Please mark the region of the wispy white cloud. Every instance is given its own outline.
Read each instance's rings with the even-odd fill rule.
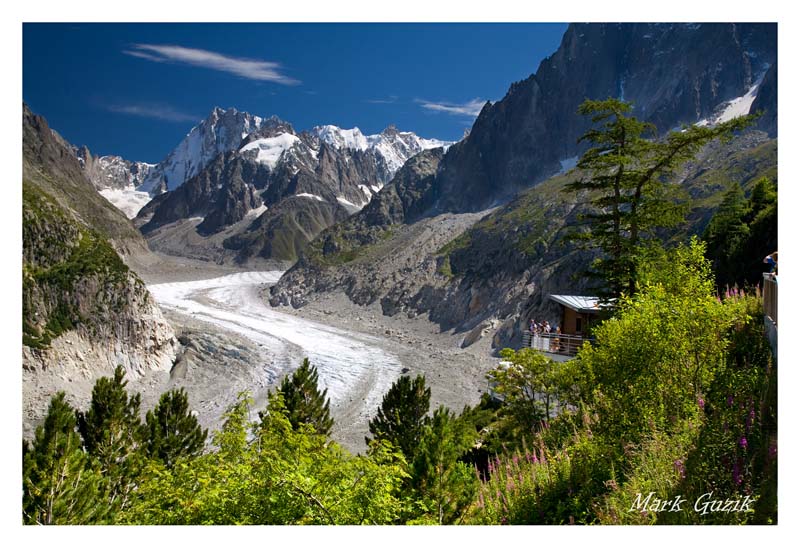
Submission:
[[[282,66],[277,62],[230,56],[207,50],[186,47],[175,45],[153,44],[133,44],[130,49],[122,50],[124,54],[156,62],[185,64],[228,73],[252,80],[269,81],[285,85],[297,85],[299,81],[282,73]]]
[[[476,117],[480,112],[486,101],[478,98],[463,103],[443,102],[439,102],[417,99],[416,101],[422,108],[438,112],[442,112],[453,115]]]
[[[385,98],[371,99],[366,99],[365,102],[373,104],[393,104],[398,101],[399,97],[395,95],[391,95]]]
[[[201,119],[201,117],[182,112],[168,105],[162,104],[139,104],[117,104],[106,106],[107,110],[117,113],[174,122],[195,122]]]

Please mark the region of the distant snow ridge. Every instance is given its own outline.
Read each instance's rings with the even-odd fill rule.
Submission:
[[[147,179],[136,189],[156,194],[164,190],[172,190],[197,174],[219,154],[236,150],[245,153],[258,149],[256,159],[274,169],[285,151],[290,150],[300,139],[288,125],[275,116],[264,118],[235,110],[216,107],[209,117],[193,128],[175,149],[161,162],[148,172]],[[385,160],[388,169],[392,175],[411,157],[424,150],[439,147],[448,147],[453,143],[434,139],[424,139],[411,132],[401,132],[391,125],[379,134],[365,136],[359,128],[343,129],[333,125],[321,125],[310,130],[319,140],[337,149],[366,150],[372,149]],[[239,149],[243,139],[255,132],[269,132],[270,129],[286,129],[283,133],[252,141]],[[309,149],[310,155],[315,156],[316,151]]]
[[[337,149],[347,148],[357,150],[366,150],[369,146],[368,138],[364,136],[358,127],[351,129],[343,129],[333,125],[324,125],[313,128],[312,132],[316,134],[320,140],[332,146]]]
[[[97,164],[99,169],[105,176],[109,182],[125,182],[125,188],[134,188],[140,186],[147,178],[150,172],[157,165],[143,162],[130,162],[118,156],[102,156],[97,159]]]
[[[141,209],[150,201],[151,197],[149,193],[140,191],[139,192],[132,186],[124,189],[112,188],[99,189],[99,193],[121,211],[130,219],[135,218]]]
[[[356,150],[365,150],[372,149],[384,158],[391,173],[394,174],[408,159],[424,150],[441,147],[448,148],[453,142],[422,138],[412,132],[400,132],[394,125],[387,127],[382,133],[366,136],[358,128],[344,129],[331,125],[313,127],[312,132],[316,134],[320,140],[338,149],[346,148]]]
[[[302,165],[313,172],[319,165],[319,146],[322,142],[344,154],[344,161],[348,162],[356,150],[370,154],[377,161],[378,181],[359,181],[357,194],[363,194],[362,200],[351,193],[338,202],[352,210],[360,209],[387,183],[409,158],[427,149],[450,146],[452,142],[422,138],[412,132],[399,131],[392,125],[378,134],[364,135],[359,128],[345,129],[332,125],[317,126],[308,132],[298,133],[287,123],[274,116],[264,118],[231,108],[225,109],[215,107],[207,118],[194,127],[189,132],[164,160],[156,164],[128,161],[115,155],[93,158],[86,147],[75,152],[98,191],[130,217],[134,217],[151,197],[176,188],[199,173],[220,154],[234,152],[250,158],[274,171],[284,166],[289,174],[296,174]]]
[[[86,146],[75,148],[70,145],[86,175],[100,194],[118,208],[129,218],[134,218],[142,207],[151,199],[149,193],[138,191],[137,187],[141,186],[156,165],[143,162],[132,162],[117,156],[106,156],[94,157]]]

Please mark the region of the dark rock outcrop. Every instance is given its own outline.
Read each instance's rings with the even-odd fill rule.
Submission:
[[[262,202],[256,193],[256,185],[260,186],[266,184],[270,172],[265,166],[244,160],[233,153],[226,153],[219,156],[197,175],[173,191],[157,196],[141,210],[136,220],[149,219],[140,229],[146,234],[158,227],[178,220],[193,217],[204,217],[203,222],[197,227],[200,233],[211,234],[224,227],[242,220],[247,212],[260,206]]]
[[[777,101],[778,87],[777,63],[773,63],[770,67],[758,89],[758,93],[750,109],[750,114],[761,113],[756,127],[768,133],[770,137],[777,137],[778,129]]]
[[[588,122],[577,114],[577,108],[586,98],[599,99],[617,97],[633,103],[635,117],[654,123],[662,132],[706,118],[723,102],[743,95],[777,59],[777,29],[775,24],[710,24],[572,24],[565,33],[558,51],[542,61],[536,73],[525,80],[512,85],[504,98],[496,103],[485,105],[466,139],[451,148],[444,160],[437,181],[442,198],[438,208],[443,211],[477,211],[504,201],[559,171],[563,160],[580,154],[583,150],[577,141],[588,127]]]

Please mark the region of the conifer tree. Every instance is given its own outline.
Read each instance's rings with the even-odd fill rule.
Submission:
[[[320,392],[318,385],[318,373],[316,367],[311,365],[306,357],[301,366],[291,375],[284,378],[276,394],[282,395],[285,412],[293,428],[297,429],[302,424],[310,424],[317,433],[327,436],[330,432],[334,422],[330,415],[330,400],[326,397],[327,389]]]
[[[749,200],[745,199],[744,192],[739,184],[731,182],[721,204],[705,229],[703,238],[707,243],[706,257],[712,262],[718,287],[721,291],[727,286],[761,283],[762,274],[766,268],[762,261],[764,256],[777,249],[777,195],[775,191],[775,183],[766,177],[761,177],[754,185]]]
[[[599,248],[604,253],[594,264],[589,274],[604,280],[606,297],[616,297],[624,293],[632,295],[636,291],[637,265],[646,245],[656,241],[657,230],[675,226],[684,220],[685,208],[680,202],[680,187],[669,182],[676,169],[695,156],[704,145],[717,138],[725,139],[752,123],[754,115],[735,118],[712,127],[692,125],[659,138],[655,126],[631,117],[632,104],[610,98],[602,101],[586,100],[579,108],[579,113],[590,117],[595,126],[582,136],[579,142],[589,142],[592,146],[583,155],[577,165],[583,177],[565,186],[565,191],[574,193],[586,191],[593,209],[582,216],[588,223],[588,231],[573,233],[571,238],[583,242],[587,248]]]
[[[113,378],[105,377],[98,379],[93,387],[91,403],[88,412],[77,412],[78,429],[82,437],[85,449],[97,462],[103,477],[107,484],[109,502],[124,508],[142,464],[140,450],[142,434],[142,427],[139,415],[141,396],[137,394],[129,397],[125,389],[124,371],[121,366],[117,366]]]
[[[146,413],[145,435],[144,449],[148,455],[163,462],[168,468],[172,467],[179,458],[196,456],[202,449],[207,437],[207,430],[202,429],[197,420],[190,412],[187,394],[183,388],[165,392],[154,409]]]
[[[369,430],[374,439],[390,441],[402,451],[408,462],[412,461],[416,454],[430,404],[431,390],[425,387],[425,376],[419,375],[412,381],[409,376],[403,376],[393,383],[388,392],[384,395],[381,406],[369,424]],[[371,439],[366,438],[368,445]]]
[[[736,182],[730,183],[722,202],[709,223],[703,235],[703,239],[709,244],[707,254],[712,262],[713,269],[720,279],[727,281],[735,278],[736,272],[741,266],[739,263],[742,246],[749,236],[749,228],[744,220],[749,211],[742,187]]]
[[[471,502],[477,487],[477,479],[472,469],[459,459],[469,448],[472,440],[469,435],[469,428],[444,406],[439,406],[423,429],[418,451],[413,462],[413,484],[415,489],[433,512],[436,520],[440,524],[450,524],[455,522]]]
[[[81,441],[76,429],[75,411],[66,401],[64,392],[59,392],[51,400],[44,423],[37,428],[32,443],[25,442],[23,450],[23,522],[27,524],[89,524],[101,521],[107,511],[107,504],[103,499],[100,487],[100,477],[91,469],[88,457],[81,448]]]

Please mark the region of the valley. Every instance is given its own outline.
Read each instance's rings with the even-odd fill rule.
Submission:
[[[146,133],[134,127],[121,146],[96,134],[87,146],[76,126],[54,117],[67,139],[23,101],[22,397],[24,521],[32,523],[642,523],[663,517],[626,511],[637,489],[662,483],[670,494],[730,487],[731,492],[763,493],[767,505],[752,522],[777,520],[768,497],[777,473],[777,355],[763,340],[761,286],[777,294],[777,27],[773,24],[587,24],[567,25],[558,46],[496,100],[474,99],[462,104],[360,92],[349,109],[372,122],[334,110],[287,109],[297,127],[280,117],[282,96],[234,101],[261,114],[216,106],[209,98],[143,124],[152,138],[181,140],[159,161],[136,142]],[[528,348],[537,320],[553,325],[554,338],[584,341],[573,360]],[[137,64],[180,62],[193,48],[136,44],[119,55]],[[46,495],[61,462],[77,471],[76,492]],[[51,505],[56,499],[109,499],[82,516]],[[438,134],[435,116],[461,116],[468,130]],[[317,93],[295,77],[281,76],[273,85],[302,86],[296,96],[309,103]],[[282,65],[265,61],[254,79],[275,78]],[[134,107],[107,111],[107,117],[144,112]],[[768,252],[773,270],[765,275],[762,260]]]
[[[437,326],[423,319],[413,320],[383,317],[379,308],[362,308],[335,297],[299,311],[271,308],[260,296],[281,277],[281,271],[244,271],[212,278],[149,284],[148,288],[158,304],[166,311],[177,332],[183,331],[226,334],[247,341],[255,351],[250,357],[249,386],[229,381],[225,365],[228,357],[223,350],[203,355],[208,349],[194,345],[189,361],[192,374],[183,373],[171,381],[186,387],[190,394],[205,393],[216,387],[212,406],[196,402],[200,423],[217,426],[226,407],[234,402],[239,390],[248,389],[254,394],[257,410],[264,406],[267,389],[273,389],[283,376],[290,373],[307,357],[319,370],[321,388],[327,389],[335,422],[332,437],[351,451],[363,451],[367,425],[391,384],[402,374],[424,374],[433,392],[433,400],[457,409],[477,403],[485,386],[483,375],[494,363],[488,348],[453,353],[448,351],[448,346],[457,344],[458,334],[440,334]],[[196,364],[215,361],[211,374],[197,372]],[[176,368],[184,369],[188,366],[179,358]]]

